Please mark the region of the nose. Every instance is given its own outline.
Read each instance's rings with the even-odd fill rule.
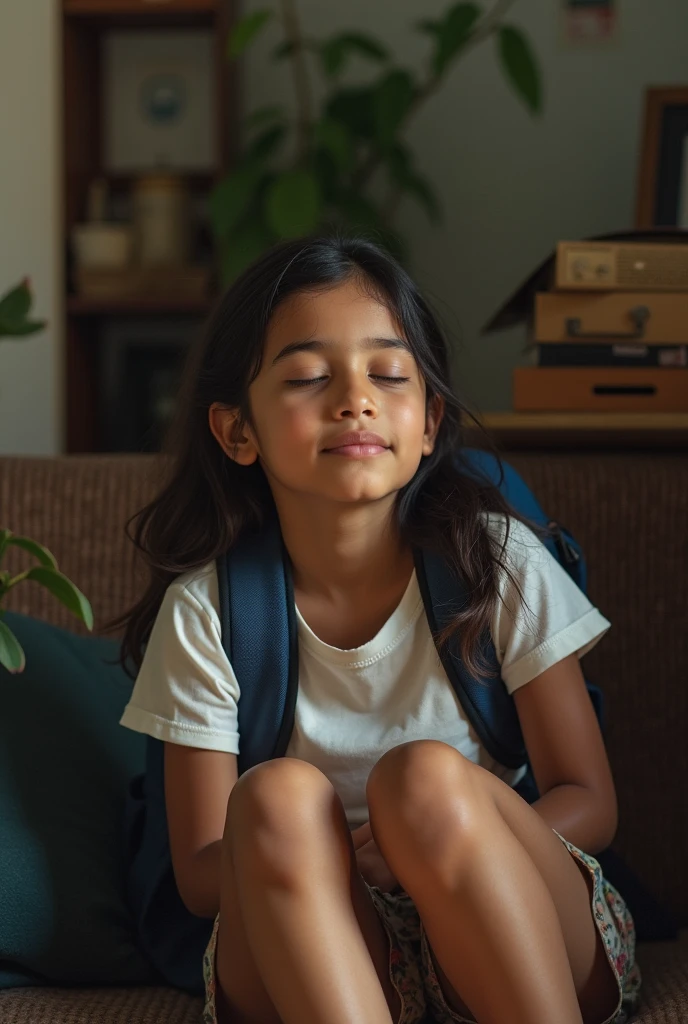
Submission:
[[[348,418],[357,419],[363,415],[373,418],[377,416],[377,404],[373,385],[367,375],[351,374],[342,384],[341,389],[335,399],[335,407],[334,411],[337,418]]]

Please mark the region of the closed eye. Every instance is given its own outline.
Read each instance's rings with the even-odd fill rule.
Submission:
[[[317,384],[327,379],[327,377],[318,377],[320,378],[288,380],[284,383],[294,388],[307,386]],[[391,377],[380,375],[371,375],[373,379],[380,380],[393,384],[398,384],[407,382],[411,379],[408,377]]]

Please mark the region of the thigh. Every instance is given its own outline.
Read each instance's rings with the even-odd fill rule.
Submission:
[[[214,972],[214,977],[206,978],[206,988],[210,990],[209,981],[214,981],[215,1020],[219,1024],[280,1024],[280,1019],[264,986],[249,946],[244,926],[230,856],[224,856],[220,911],[216,925],[216,948],[211,956],[211,963],[206,965],[206,973]]]
[[[230,822],[229,815],[223,843],[223,870],[215,963],[207,967],[216,971],[215,1007],[218,1024],[270,1024],[282,1024],[265,988],[251,952],[243,922],[231,852],[232,844],[249,841],[249,830],[242,826],[241,815],[236,813]],[[351,904],[378,976],[395,1024],[398,1019],[399,997],[390,979],[390,945],[383,923],[376,909],[367,886],[357,867],[355,852],[341,802],[332,789],[331,798],[337,803],[339,812],[336,816],[349,847],[350,884]],[[290,773],[298,768],[293,759],[266,763],[265,770],[275,776],[271,789],[278,790],[280,767]],[[275,850],[283,849],[284,837],[275,832]],[[332,787],[323,774],[320,781],[323,786]],[[254,780],[260,773],[253,769]],[[317,879],[311,879],[310,884],[317,884]],[[312,773],[317,769],[307,766]]]
[[[493,774],[477,765],[471,765],[473,779],[490,796],[503,819],[530,856],[547,886],[557,911],[585,1024],[595,1019],[596,1007],[609,1006],[610,1016],[618,1003],[619,989],[616,976],[609,962],[605,946],[595,923],[591,902],[593,881],[586,867],[575,859],[555,832],[526,801]],[[433,963],[449,1001],[460,1013],[466,1013],[466,1008],[433,957]]]

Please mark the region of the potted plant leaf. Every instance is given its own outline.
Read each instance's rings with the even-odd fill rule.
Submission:
[[[497,0],[488,11],[473,2],[454,2],[440,17],[421,19],[414,28],[427,40],[427,60],[420,70],[402,67],[383,40],[357,30],[341,32],[321,40],[303,31],[295,0],[276,0],[275,7],[254,11],[238,21],[228,40],[228,57],[235,61],[270,22],[279,17],[285,37],[271,54],[275,61],[289,60],[296,99],[296,117],[291,117],[280,103],[263,106],[243,119],[240,154],[232,169],[211,194],[210,213],[226,280],[231,280],[273,242],[330,227],[371,231],[403,259],[405,246],[394,224],[401,200],[408,195],[420,204],[432,220],[441,221],[441,204],[428,177],[423,172],[404,134],[413,117],[442,87],[456,62],[477,46],[492,40],[508,83],[533,114],[541,111],[542,89],[537,61],[525,34],[506,19],[516,0]],[[353,57],[365,60],[373,71],[366,83],[348,84],[345,75]],[[313,88],[314,75],[320,79],[318,90]]]
[[[71,612],[84,622],[90,631],[93,626],[93,613],[89,602],[80,590],[60,571],[53,555],[43,546],[30,538],[15,533],[0,526],[0,664],[11,673],[22,672],[25,666],[25,654],[19,642],[3,619],[3,603],[11,589],[22,583],[32,581],[44,587]],[[0,298],[0,338],[22,338],[42,330],[45,322],[30,319],[29,315],[32,302],[30,284],[27,278]],[[21,549],[34,558],[36,564],[14,575],[3,567],[6,553],[12,546]]]

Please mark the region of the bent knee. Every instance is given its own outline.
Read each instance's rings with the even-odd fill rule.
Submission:
[[[367,785],[368,798],[380,803],[391,798],[402,798],[406,802],[419,802],[424,806],[433,803],[437,797],[444,795],[447,791],[456,792],[458,782],[472,770],[473,764],[447,743],[434,740],[418,740],[401,744],[385,753],[371,771]]]
[[[442,834],[449,832],[455,835],[457,828],[468,829],[475,817],[477,790],[473,763],[448,744],[433,740],[420,740],[402,744],[388,751],[371,770],[367,785],[367,796],[371,817],[375,816],[378,824],[384,827],[385,820],[425,837],[433,847]]]
[[[224,842],[235,852],[239,847],[254,860],[256,869],[269,868],[277,863],[283,868],[292,860],[299,862],[301,850],[311,834],[313,827],[336,814],[334,807],[337,799],[331,783],[317,768],[296,758],[279,758],[256,765],[240,776],[229,797]]]
[[[282,757],[258,764],[241,775],[232,789],[228,804],[228,822],[252,826],[284,828],[288,824],[312,813],[323,800],[332,794],[332,787],[326,777],[314,766],[299,759]]]

